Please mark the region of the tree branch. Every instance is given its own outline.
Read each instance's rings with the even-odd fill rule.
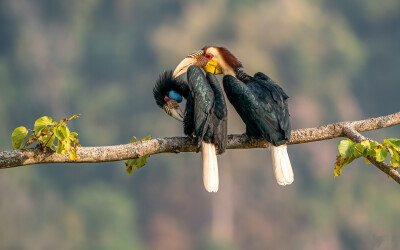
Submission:
[[[400,176],[399,172],[385,162],[380,162],[376,160],[376,157],[369,156],[365,157],[375,166],[393,179],[398,183],[400,184]],[[359,143],[363,141],[368,140],[373,141],[370,139],[365,137],[358,132],[354,129],[350,127],[344,127],[343,131],[346,137],[347,137],[353,141]]]
[[[6,151],[0,152],[0,169],[17,167],[27,165],[46,163],[72,163],[105,162],[118,161],[137,158],[142,156],[163,153],[196,152],[196,145],[187,137],[165,137],[127,144],[112,146],[90,147],[82,147],[77,149],[78,160],[73,160],[69,159],[68,155],[62,155],[48,150],[44,152],[39,148],[20,150]],[[400,124],[400,112],[389,115],[359,121],[343,122],[331,124],[314,128],[304,128],[291,131],[291,140],[290,144],[297,144],[324,140],[346,136],[345,128],[351,128],[359,132],[379,129]],[[228,135],[227,149],[263,148],[268,147],[268,142],[262,139],[250,141],[246,135]]]

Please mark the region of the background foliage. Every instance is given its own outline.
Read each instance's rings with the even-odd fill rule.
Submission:
[[[82,1],[2,0],[0,6],[0,150],[12,150],[10,136],[14,128],[29,124],[46,114],[57,120],[79,113],[83,116],[68,123],[71,130],[79,132],[79,143],[84,146],[110,145],[128,143],[133,134],[140,138],[150,134],[154,137],[182,135],[182,126],[157,107],[152,98],[152,86],[161,71],[173,68],[187,54],[206,45],[220,45],[230,48],[242,61],[248,73],[265,72],[282,85],[290,97],[290,106],[293,128],[309,127],[337,121],[352,120],[398,112],[400,48],[400,2],[395,0],[373,1],[318,0],[272,1],[171,1],[90,0]],[[102,164],[44,165],[5,170],[0,173],[0,249],[287,249],[362,249],[374,247],[382,249],[398,248],[400,244],[398,233],[400,201],[397,184],[360,159],[346,167],[346,175],[333,179],[338,140],[333,140],[288,147],[297,180],[290,187],[281,188],[275,183],[267,150],[230,150],[220,157],[220,191],[215,195],[207,194],[202,186],[200,155],[192,153],[155,155],[148,159],[147,165],[128,176],[123,162]],[[229,105],[229,133],[244,133],[244,125]],[[400,129],[396,127],[365,134],[378,141],[398,136]]]

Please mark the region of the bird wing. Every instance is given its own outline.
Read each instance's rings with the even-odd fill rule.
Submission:
[[[195,128],[194,119],[194,102],[193,98],[191,94],[189,94],[187,98],[185,110],[184,121],[183,120],[184,133],[185,135],[192,136],[194,132]]]
[[[287,102],[285,105],[285,98],[274,85],[269,84],[268,81],[260,79],[255,79],[246,84],[234,77],[229,75],[224,77],[223,83],[225,91],[229,100],[232,104],[246,125],[246,132],[249,136],[258,137],[263,137],[273,144],[278,145],[285,143],[289,133],[290,133],[290,125],[288,117]],[[285,128],[289,128],[289,132],[285,132]]]
[[[195,134],[197,138],[198,142],[198,149],[201,145],[201,141],[206,137],[211,137],[213,132],[209,130],[210,118],[214,105],[214,94],[204,74],[199,67],[193,65],[189,67],[188,72],[187,70],[188,83],[191,93],[193,99],[194,107],[194,125]]]
[[[215,103],[214,112],[218,119],[223,120],[223,119],[227,119],[227,112],[226,103],[222,89],[216,77],[212,74],[208,72],[207,71],[206,78],[214,94],[214,99]]]
[[[228,75],[223,77],[223,83],[224,89],[228,99],[242,119],[246,125],[246,133],[250,136],[254,137],[258,137],[262,136],[262,135],[256,125],[256,120],[258,120],[261,114],[259,110],[258,101],[255,96],[245,83],[232,76]]]
[[[213,127],[213,137],[212,142],[218,146],[217,154],[221,154],[225,151],[226,147],[227,137],[227,110],[225,98],[221,87],[216,77],[212,73],[207,73],[206,76],[209,84],[213,91],[214,95],[214,105],[212,117],[211,116]]]
[[[261,88],[265,91],[257,91],[259,98],[266,101],[266,102],[270,103],[273,109],[280,127],[284,131],[286,139],[290,141],[290,132],[291,128],[290,121],[289,117],[290,117],[287,100],[289,97],[278,84],[277,84],[269,77],[261,72],[257,72],[254,76],[255,81],[257,81],[258,85],[252,85],[256,88]]]

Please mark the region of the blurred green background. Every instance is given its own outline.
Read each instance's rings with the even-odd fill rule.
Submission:
[[[1,0],[0,8],[0,150],[12,150],[10,135],[16,126],[33,127],[33,121],[46,114],[57,120],[76,114],[83,115],[70,123],[71,130],[77,131],[83,147],[129,143],[133,135],[141,138],[150,134],[154,137],[183,135],[181,124],[165,115],[153,102],[152,88],[159,73],[167,69],[173,69],[184,56],[207,45],[227,46],[243,63],[247,73],[264,72],[280,83],[288,94],[293,129],[317,126],[328,123],[384,115],[399,111],[398,94],[400,90],[400,2],[396,0],[371,1],[357,0],[238,1],[88,0],[53,1],[49,0]],[[123,162],[99,164],[48,164],[1,170],[0,177],[0,249],[394,249],[400,247],[399,227],[400,193],[398,185],[376,169],[359,160],[346,167],[340,177],[333,179],[333,168],[339,139],[288,147],[295,175],[295,182],[287,187],[279,187],[273,177],[269,153],[265,149],[229,150],[219,158],[220,172],[220,191],[216,194],[209,194],[204,190],[201,178],[201,159],[199,154],[191,153],[154,155],[149,158],[147,166],[127,176]],[[229,104],[229,133],[244,133],[244,125]],[[399,137],[400,126],[364,134],[377,140],[390,137]]]

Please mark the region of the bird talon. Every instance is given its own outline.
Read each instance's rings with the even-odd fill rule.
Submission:
[[[250,143],[250,144],[254,144],[256,141],[256,139],[254,137],[250,136],[246,133],[243,133],[243,135],[245,135],[247,139]]]

